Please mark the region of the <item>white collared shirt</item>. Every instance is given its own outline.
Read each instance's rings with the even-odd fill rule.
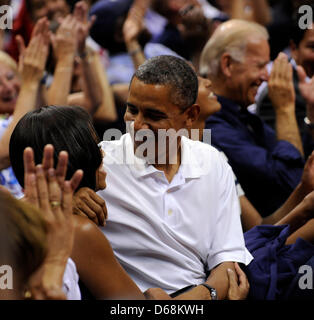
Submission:
[[[216,149],[208,145],[182,137],[182,164],[170,184],[162,171],[134,156],[132,140],[130,134],[124,134],[119,141],[104,141],[100,144],[105,154],[103,164],[107,174],[107,188],[97,193],[106,201],[108,212],[107,225],[101,229],[110,242],[118,260],[142,291],[152,287],[159,287],[170,293],[189,285],[203,283],[206,279],[206,272],[225,261],[235,261],[247,264],[253,259],[245,247],[240,218],[240,209],[235,187],[234,178],[231,168]],[[133,158],[133,164],[122,164],[123,160]]]

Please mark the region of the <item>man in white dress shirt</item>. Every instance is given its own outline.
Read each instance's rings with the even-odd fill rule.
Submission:
[[[118,260],[142,291],[155,287],[161,288],[169,294],[190,285],[195,286],[181,297],[188,299],[215,299],[215,292],[220,300],[225,298],[228,290],[227,268],[234,269],[233,261],[247,264],[253,259],[245,247],[240,220],[240,210],[232,170],[217,150],[210,146],[201,142],[193,141],[185,137],[168,139],[164,153],[158,143],[158,132],[173,129],[175,133],[182,129],[191,129],[192,125],[199,113],[199,106],[195,104],[198,91],[198,79],[191,67],[182,59],[171,56],[159,56],[146,61],[137,71],[131,81],[125,117],[125,121],[131,121],[133,132],[125,134],[118,141],[103,141],[100,145],[105,154],[103,164],[107,174],[107,189],[97,192],[106,202],[109,214],[106,225],[102,230],[110,242]],[[140,139],[139,133],[149,131],[155,134],[153,140]],[[153,148],[147,145],[148,141],[154,144]]]

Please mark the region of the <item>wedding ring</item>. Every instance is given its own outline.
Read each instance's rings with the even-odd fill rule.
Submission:
[[[52,208],[55,208],[61,205],[61,202],[59,201],[50,201],[50,204]]]

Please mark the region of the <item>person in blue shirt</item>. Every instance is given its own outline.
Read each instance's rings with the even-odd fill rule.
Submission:
[[[211,129],[212,144],[225,153],[247,197],[254,206],[263,216],[267,216],[279,208],[297,186],[300,181],[304,165],[303,145],[295,116],[294,92],[292,78],[292,68],[285,55],[281,53],[275,61],[273,71],[269,77],[266,67],[270,58],[270,49],[268,43],[268,34],[265,28],[255,23],[238,20],[231,20],[221,24],[207,43],[203,50],[200,62],[200,72],[211,80],[213,84],[213,89],[222,106],[221,111],[208,119],[205,127]],[[276,127],[275,131],[264,123],[259,117],[249,112],[247,108],[254,102],[257,91],[262,82],[268,80],[271,97],[276,116]]]

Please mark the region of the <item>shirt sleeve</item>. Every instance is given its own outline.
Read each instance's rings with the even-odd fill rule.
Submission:
[[[273,185],[289,192],[293,190],[300,181],[304,165],[304,161],[299,151],[291,143],[281,140],[276,142],[275,137],[265,137],[266,143],[272,139],[271,145],[265,146],[258,144],[254,141],[247,138],[242,131],[232,127],[228,124],[215,123],[212,127],[212,143],[219,149],[224,151],[236,175],[241,181],[241,177],[246,176],[256,183],[263,182],[264,185]]]
[[[244,238],[240,218],[240,206],[238,197],[236,191],[233,172],[229,165],[226,162],[221,165],[221,173],[217,178],[217,186],[219,189],[219,199],[217,199],[219,204],[216,218],[215,233],[211,241],[211,244],[207,260],[208,269],[210,270],[222,262],[232,261],[246,264],[247,266],[253,258],[245,246]]]

